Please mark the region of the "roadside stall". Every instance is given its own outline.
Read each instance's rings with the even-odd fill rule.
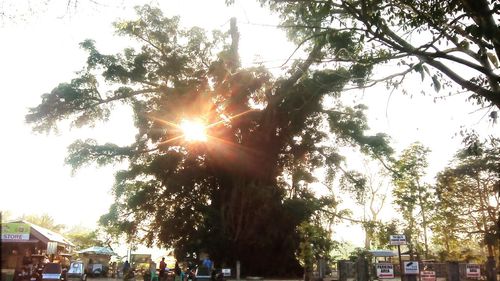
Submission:
[[[79,256],[83,261],[86,265],[86,268],[89,273],[94,276],[104,276],[108,275],[108,272],[113,272],[114,270],[110,264],[111,256],[116,255],[111,248],[96,246],[94,246],[78,251],[77,252]]]
[[[4,223],[2,223],[1,254],[1,260],[2,280],[11,280],[16,270],[20,271],[24,268],[30,274],[40,268],[41,265],[49,262],[57,262],[63,265],[69,265],[69,259],[73,244],[67,239],[61,235],[45,228],[39,226],[23,220],[17,220]]]
[[[396,275],[394,265],[393,260],[396,255],[397,254],[390,250],[370,250],[372,257],[372,262],[374,266],[372,270],[372,276],[376,276],[376,278],[380,280],[383,279],[394,279]]]

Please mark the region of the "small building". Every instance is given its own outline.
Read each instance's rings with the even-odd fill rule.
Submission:
[[[94,246],[78,251],[77,252],[79,256],[84,262],[87,266],[87,270],[94,275],[101,275],[106,274],[110,272],[110,270],[112,274],[116,269],[114,265],[110,264],[111,256],[117,255],[113,251],[113,250],[107,247]]]
[[[24,266],[34,265],[48,260],[65,264],[69,262],[70,253],[75,245],[60,234],[24,220],[16,220],[5,223],[2,223],[1,252],[1,264],[2,272],[18,269]]]

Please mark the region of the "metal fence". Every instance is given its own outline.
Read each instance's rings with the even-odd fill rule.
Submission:
[[[449,281],[466,281],[479,280],[477,279],[467,278],[467,274],[466,270],[467,264],[465,263],[450,262],[446,263],[426,263],[420,262],[419,267],[420,271],[434,271],[437,279]],[[360,264],[352,261],[339,261],[337,265],[337,275],[329,280],[335,280],[344,281],[353,280],[364,281],[364,279],[359,276]],[[398,263],[393,265],[395,278],[399,279],[401,274]],[[377,278],[376,269],[374,265],[370,270],[369,279],[373,280]],[[485,271],[483,266],[481,266],[481,279],[485,279]],[[366,265],[368,267],[367,262]]]

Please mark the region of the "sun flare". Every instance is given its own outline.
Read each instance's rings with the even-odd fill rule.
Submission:
[[[180,124],[180,128],[182,132],[184,137],[187,141],[198,142],[203,142],[207,141],[206,125],[201,122],[202,121],[196,120],[191,120],[183,119]]]

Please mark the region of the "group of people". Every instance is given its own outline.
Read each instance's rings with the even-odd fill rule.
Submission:
[[[196,266],[193,264],[188,264],[181,266],[177,261],[173,269],[168,268],[164,258],[162,258],[157,269],[156,262],[150,262],[149,267],[142,275],[143,281],[186,281],[195,280],[196,270]],[[205,269],[207,275],[211,277],[212,281],[221,281],[223,275],[216,272],[213,267],[213,262],[208,258],[202,261],[204,262],[199,266]],[[123,265],[123,279],[126,281],[137,280],[134,271],[127,260]]]
[[[45,264],[49,262],[48,257],[37,259],[32,259],[30,253],[26,252],[22,259],[22,263],[20,267],[16,268],[13,280],[16,281],[22,281],[29,280],[33,277],[40,280],[41,274]]]
[[[185,281],[194,280],[196,267],[188,265],[182,266],[177,262],[172,270],[168,268],[164,258],[162,258],[157,269],[156,263],[150,262],[148,270],[143,273],[143,281]],[[123,266],[123,276],[125,281],[135,279],[135,275],[134,270],[131,269],[131,266],[127,259]],[[207,267],[207,272],[212,272],[213,267],[213,263],[208,259],[206,259],[201,266],[203,267]]]

